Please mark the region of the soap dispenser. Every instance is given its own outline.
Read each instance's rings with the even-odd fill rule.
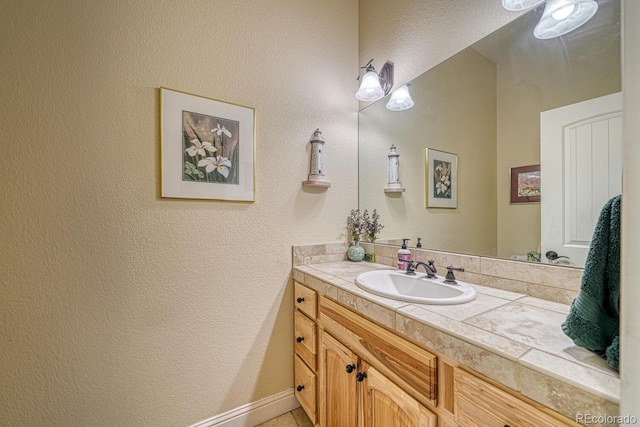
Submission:
[[[403,243],[401,247],[397,252],[398,256],[398,269],[407,269],[409,262],[411,259],[411,253],[409,249],[407,249],[407,243],[410,239],[403,238]]]
[[[418,236],[417,241],[416,248],[422,248],[421,238],[419,237]]]

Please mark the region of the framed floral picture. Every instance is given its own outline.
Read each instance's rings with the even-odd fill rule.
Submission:
[[[255,109],[248,107],[229,103],[176,90],[160,87],[161,111],[161,197],[172,198],[205,199],[250,202],[255,201]]]
[[[426,179],[426,208],[457,208],[457,155],[433,149],[427,148],[426,153],[425,175]]]
[[[539,203],[541,198],[541,180],[540,165],[535,165],[510,168],[510,204],[527,203]]]

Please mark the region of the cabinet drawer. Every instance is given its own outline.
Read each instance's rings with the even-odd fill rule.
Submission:
[[[456,368],[454,376],[455,421],[462,427],[472,426],[485,427],[502,427],[506,425],[513,427],[541,426],[550,427],[566,427],[570,425],[545,413],[531,405],[482,380],[467,372]]]
[[[295,381],[294,388],[295,396],[313,424],[315,425],[316,421],[316,376],[305,364],[298,356],[295,356],[295,371],[294,375]]]
[[[317,355],[316,327],[315,323],[299,312],[295,310],[294,315],[294,345],[295,351],[307,364],[314,372],[316,369],[316,353]]]
[[[316,292],[304,286],[299,283],[294,281],[294,304],[298,309],[306,314],[313,319],[317,318],[316,317]]]

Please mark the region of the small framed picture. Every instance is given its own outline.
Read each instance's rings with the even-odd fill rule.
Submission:
[[[433,149],[427,148],[426,153],[425,175],[426,179],[426,208],[457,208],[457,155]]]
[[[161,109],[161,197],[174,198],[203,199],[251,202],[255,201],[255,109],[248,107],[234,104],[171,89],[160,87]]]
[[[527,203],[539,203],[541,196],[541,180],[540,165],[535,165],[510,168],[510,204]]]

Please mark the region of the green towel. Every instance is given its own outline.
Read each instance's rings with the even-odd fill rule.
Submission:
[[[614,368],[619,370],[619,308],[620,286],[620,214],[621,196],[616,196],[605,204],[597,221],[586,261],[579,295],[572,303],[566,320],[562,325],[563,332],[571,338],[575,344],[589,349],[607,360],[608,364]]]

